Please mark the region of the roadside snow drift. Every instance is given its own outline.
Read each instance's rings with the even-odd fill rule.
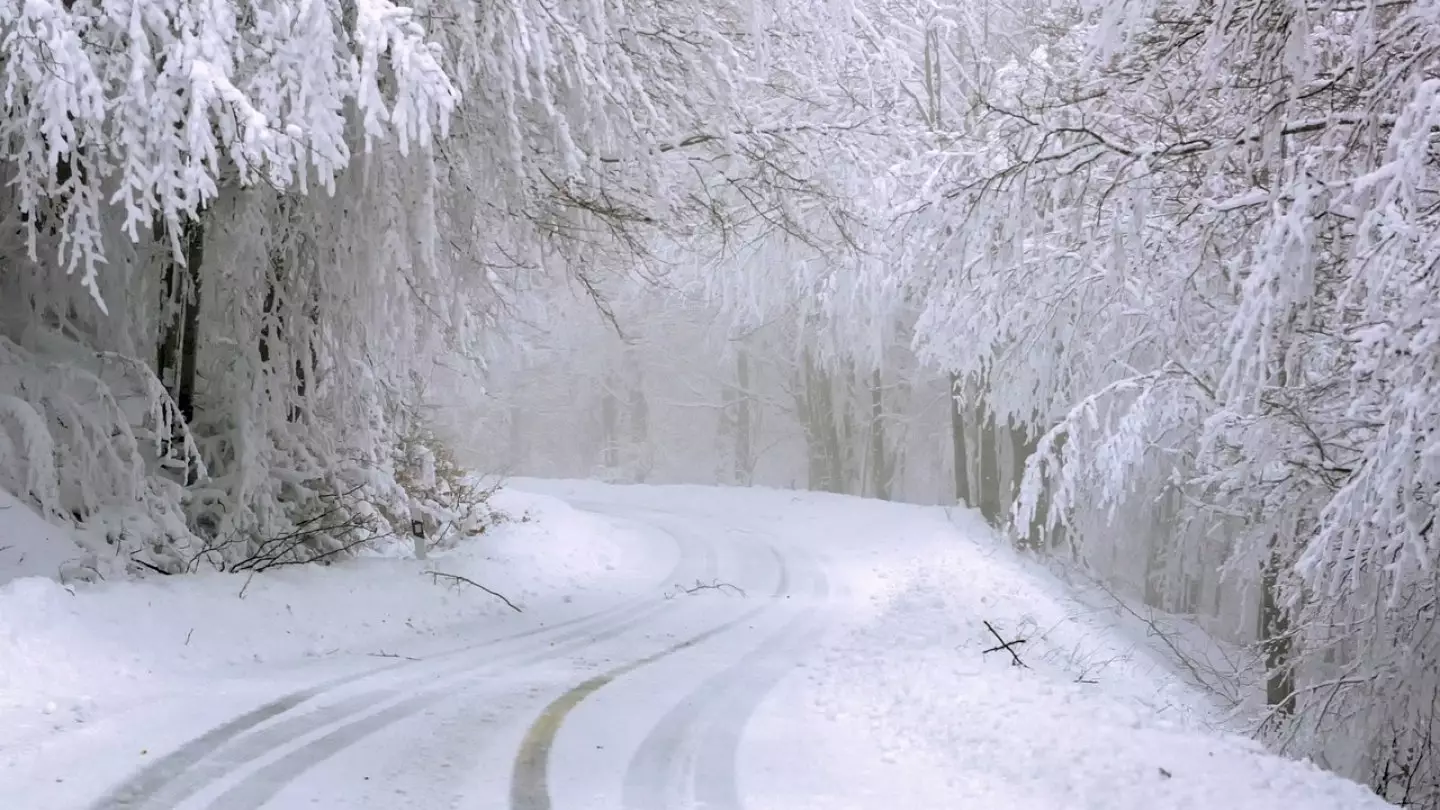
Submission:
[[[1191,686],[1153,650],[1135,644],[1113,615],[1098,614],[1067,594],[1042,571],[1002,547],[964,542],[944,544],[902,570],[877,564],[894,588],[873,600],[879,609],[810,659],[808,680],[795,680],[772,696],[772,727],[758,729],[741,773],[753,773],[751,810],[877,807],[881,801],[848,799],[881,785],[897,807],[1053,808],[1057,810],[1241,810],[1374,808],[1389,807],[1366,788],[1302,763],[1274,756],[1252,741],[1214,730],[1219,707]],[[887,764],[847,788],[844,770],[816,776],[832,782],[835,794],[820,802],[795,794],[796,774],[767,766],[783,750],[841,750],[861,738],[870,760]],[[1011,642],[1022,667],[1002,648],[990,627]],[[800,741],[779,726],[811,730]]]

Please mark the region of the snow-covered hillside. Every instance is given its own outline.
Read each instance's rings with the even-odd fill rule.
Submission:
[[[1364,788],[1212,729],[1220,708],[1121,612],[1108,612],[996,540],[973,513],[790,491],[607,485],[526,479],[501,497],[502,507],[532,516],[428,561],[375,557],[246,577],[220,574],[67,586],[28,576],[0,585],[0,806],[33,808],[298,807],[545,807],[946,808],[1379,808],[1388,806]],[[523,613],[462,581],[434,581],[427,569],[464,576],[505,594]],[[1024,667],[999,649],[991,628],[1014,645]]]

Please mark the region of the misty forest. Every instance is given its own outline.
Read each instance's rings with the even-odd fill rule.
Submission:
[[[1238,706],[1239,725],[1288,757],[1307,758],[1404,806],[1440,807],[1440,532],[1440,0],[506,0],[0,0],[0,489],[80,540],[58,576],[70,583],[326,563],[417,530],[441,546],[487,528],[495,482],[511,476],[765,487],[974,508],[1014,547],[1165,613],[1185,617],[1243,654],[1224,665],[1192,662],[1194,677]]]

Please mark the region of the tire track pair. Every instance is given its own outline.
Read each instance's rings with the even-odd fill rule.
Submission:
[[[737,783],[737,756],[742,733],[759,704],[794,665],[794,656],[784,654],[811,642],[825,624],[819,606],[806,607],[734,664],[702,683],[656,723],[631,759],[623,782],[622,805],[626,810],[665,810],[676,807],[698,807],[713,810],[742,810]],[[819,604],[829,595],[829,585],[820,568],[812,564],[814,583],[811,597]]]
[[[609,683],[642,667],[700,644],[776,608],[768,601],[664,650],[618,667],[584,682],[547,705],[528,730],[520,746],[512,771],[510,810],[551,810],[552,804],[549,788],[549,761],[555,738],[569,713],[586,699]],[[790,589],[790,573],[785,559],[774,547],[770,547],[779,568],[779,582],[770,600],[778,599],[787,595]]]
[[[276,779],[289,780],[338,751],[446,697],[456,676],[465,681],[505,666],[526,665],[562,656],[623,633],[664,609],[651,598],[641,598],[586,615],[457,648],[420,661],[400,661],[353,673],[290,693],[217,726],[131,776],[92,805],[90,810],[157,810],[174,807],[235,770],[261,758],[277,748],[338,722],[342,725],[250,775],[216,799],[211,808],[258,807],[285,786]],[[407,672],[400,681],[264,725],[343,687],[393,671]],[[669,578],[695,565],[695,548],[675,537],[682,553]],[[472,654],[535,638],[532,643],[477,664]],[[371,714],[364,712],[407,691],[421,681],[431,688]],[[711,577],[718,565],[712,548],[704,547],[698,568]],[[436,661],[461,659],[435,669]],[[438,686],[435,678],[451,678]]]

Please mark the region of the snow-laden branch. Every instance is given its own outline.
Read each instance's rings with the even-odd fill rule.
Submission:
[[[13,144],[19,209],[26,216],[33,261],[43,218],[58,219],[60,263],[70,271],[83,268],[81,282],[103,309],[98,273],[108,254],[100,232],[108,205],[122,206],[130,240],[160,221],[174,229],[213,202],[222,183],[265,183],[303,191],[312,177],[328,189],[349,161],[345,117],[352,105],[363,123],[367,146],[377,138],[396,138],[403,153],[412,142],[425,146],[445,131],[459,96],[442,68],[440,54],[413,19],[413,11],[384,0],[364,0],[349,15],[338,0],[244,10],[224,0],[155,0],[143,3],[100,3],[81,12],[47,0],[8,0],[0,5],[1,137]],[[355,20],[352,30],[341,27],[347,16]]]

